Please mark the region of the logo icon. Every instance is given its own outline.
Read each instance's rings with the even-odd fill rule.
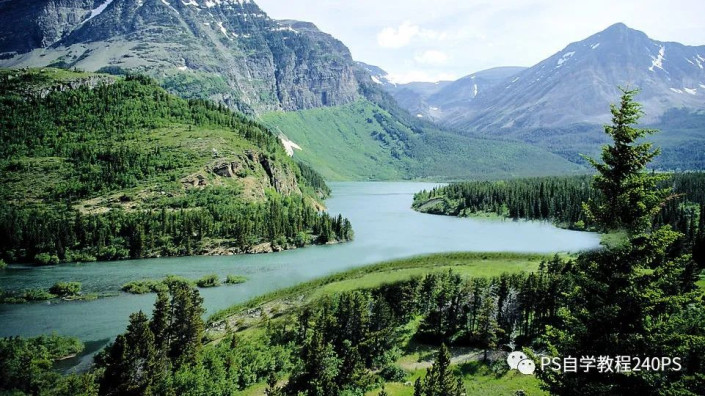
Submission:
[[[535,362],[533,360],[529,359],[527,355],[520,351],[516,351],[509,354],[507,358],[507,362],[510,368],[519,370],[522,374],[529,375],[533,374],[536,368]]]

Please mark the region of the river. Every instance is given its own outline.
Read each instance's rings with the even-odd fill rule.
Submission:
[[[572,252],[599,247],[599,236],[595,234],[563,230],[541,222],[468,219],[417,213],[410,209],[413,193],[432,188],[436,184],[393,182],[329,182],[334,194],[326,203],[331,214],[340,213],[351,220],[355,233],[355,240],[347,244],[311,247],[271,254],[207,257],[186,257],[72,264],[34,268],[13,266],[0,272],[0,285],[3,289],[48,288],[57,281],[81,281],[85,292],[117,292],[122,284],[132,280],[161,277],[173,274],[195,279],[214,272],[224,277],[228,274],[243,275],[249,278],[244,284],[200,290],[208,314],[265,293],[328,274],[381,261],[429,253],[456,251]],[[124,330],[130,313],[142,310],[149,312],[155,298],[154,294],[132,295],[122,293],[118,296],[83,302],[48,302],[0,306],[0,336],[32,336],[47,333],[75,336],[97,348]]]

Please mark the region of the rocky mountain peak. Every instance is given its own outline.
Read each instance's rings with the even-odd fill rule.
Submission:
[[[222,102],[237,110],[253,113],[275,110],[295,110],[349,103],[358,98],[359,85],[355,75],[357,69],[347,47],[309,22],[273,20],[252,0],[42,0],[35,2],[20,0],[0,0],[0,67],[46,66],[73,67],[90,71],[133,71],[148,74],[158,79],[171,91],[186,97],[203,97]],[[48,10],[62,10],[57,16]],[[48,21],[44,16],[49,14],[55,17]]]
[[[609,121],[609,113],[605,103],[614,103],[619,97],[619,86],[640,89],[638,100],[644,105],[645,122],[654,122],[670,108],[704,109],[705,102],[705,46],[694,47],[672,42],[661,42],[650,38],[644,33],[619,23],[583,40],[570,44],[562,50],[534,66],[517,74],[503,86],[481,92],[469,108],[459,108],[446,121],[455,126],[474,124],[481,128],[529,128],[561,126],[578,123],[603,124]]]

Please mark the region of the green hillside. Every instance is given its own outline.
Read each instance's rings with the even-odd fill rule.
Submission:
[[[579,172],[582,168],[558,156],[525,144],[492,140],[484,138],[470,138],[438,130],[429,124],[411,122],[395,116],[372,102],[364,99],[344,106],[319,108],[294,112],[276,112],[263,115],[262,122],[273,130],[285,135],[303,149],[295,151],[294,157],[315,168],[326,178],[332,180],[428,179],[445,180],[476,178],[500,178],[524,176],[561,174]]]
[[[52,69],[26,71],[0,70],[0,168],[4,177],[0,181],[0,254],[6,261],[45,263],[199,254],[226,254],[269,251],[351,238],[352,232],[348,220],[319,213],[320,199],[329,192],[319,175],[289,158],[279,140],[262,126],[213,103],[201,100],[185,100],[167,93],[152,80],[141,76],[114,77]]]

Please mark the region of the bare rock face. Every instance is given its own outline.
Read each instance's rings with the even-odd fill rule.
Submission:
[[[296,110],[345,104],[358,99],[359,84],[355,74],[356,68],[349,51],[342,43],[307,22],[271,20],[252,0],[192,0],[188,1],[144,0],[0,0],[0,67],[43,66],[51,65],[77,68],[89,71],[132,71],[149,74],[161,81],[166,88],[182,96],[207,98],[224,103],[236,110],[252,113],[274,110]]]
[[[182,178],[181,182],[185,188],[197,188],[206,186],[213,181],[213,177],[206,177],[207,173],[224,179],[244,179],[254,175],[257,182],[257,188],[263,192],[265,188],[272,188],[276,191],[285,195],[301,193],[294,171],[287,165],[277,161],[259,152],[252,150],[246,150],[245,152],[232,158],[219,158],[205,166],[205,170]]]
[[[289,171],[288,169],[283,169],[274,165],[273,164],[268,157],[261,157],[260,163],[262,167],[268,175],[270,184],[276,191],[285,195],[288,195],[295,192],[300,192],[294,173]]]
[[[185,188],[204,187],[208,184],[206,179],[201,173],[195,173],[197,174],[190,175],[182,179],[181,178],[181,182]]]
[[[19,1],[5,0],[0,2],[0,54],[23,53],[38,48],[45,48],[57,42],[79,26],[83,20],[89,17],[94,6],[95,0],[47,0]]]
[[[243,168],[241,162],[224,159],[215,162],[211,167],[211,171],[217,175],[223,177],[232,178],[237,177],[238,173],[240,173]]]

